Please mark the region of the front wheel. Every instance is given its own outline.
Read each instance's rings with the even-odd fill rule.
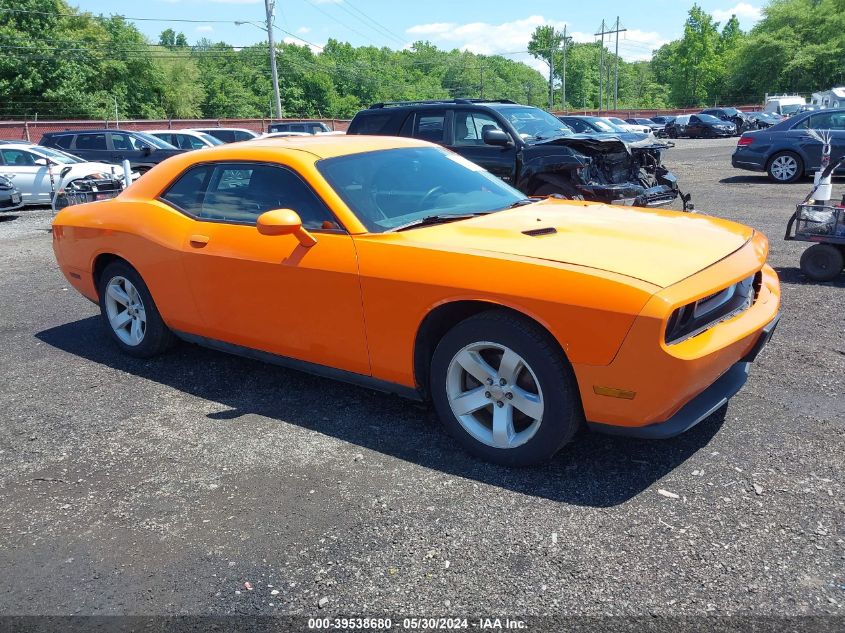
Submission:
[[[532,195],[540,197],[545,197],[557,194],[566,197],[567,199],[574,200],[583,201],[585,198],[574,186],[561,184],[562,185],[557,185],[546,183],[539,186]]]
[[[809,248],[801,255],[800,266],[801,270],[810,280],[822,282],[832,281],[842,272],[845,265],[845,259],[841,250],[831,244],[815,244]]]
[[[530,466],[548,460],[570,441],[581,424],[581,408],[576,381],[572,369],[560,349],[548,333],[531,321],[504,311],[495,310],[470,317],[450,330],[439,343],[432,359],[430,381],[432,398],[439,417],[447,429],[467,451],[488,461],[508,466]]]
[[[167,349],[175,342],[175,338],[161,317],[150,293],[138,272],[124,261],[116,261],[107,265],[100,278],[98,289],[101,313],[105,327],[122,351],[135,357],[148,358],[159,354]]]

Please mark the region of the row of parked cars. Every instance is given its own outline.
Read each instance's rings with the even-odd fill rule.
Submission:
[[[52,132],[43,134],[40,144],[12,140],[0,141],[0,212],[12,211],[27,205],[53,205],[57,195],[84,195],[88,201],[111,197],[124,188],[127,182],[122,165],[124,160],[129,161],[131,168],[129,183],[157,164],[179,153],[234,142],[277,136],[305,136],[315,134],[336,134],[321,122],[283,122],[270,125],[266,134],[260,135],[250,129],[219,127],[184,129],[159,129],[140,131],[100,129]]]

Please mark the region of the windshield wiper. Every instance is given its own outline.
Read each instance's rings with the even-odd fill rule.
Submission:
[[[440,214],[427,216],[387,230],[386,232],[398,232],[417,227],[445,223],[458,220],[469,219],[481,215],[485,215],[486,211],[482,213],[452,214]]]
[[[507,206],[500,209],[500,210],[504,210],[511,209],[527,205],[532,204],[538,201],[537,199],[526,198],[517,201]]]

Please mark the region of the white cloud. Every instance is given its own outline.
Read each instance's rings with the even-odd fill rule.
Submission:
[[[739,20],[744,24],[750,23],[752,24],[760,20],[762,16],[762,9],[745,2],[741,2],[730,8],[722,10],[716,10],[711,13],[714,19],[723,23],[729,20],[732,15],[736,15]]]
[[[312,29],[310,27],[302,26],[303,27],[299,27],[296,31],[297,34],[304,35],[310,33]]]
[[[196,31],[198,32],[205,33],[210,33],[214,31],[214,30],[213,26],[209,25],[201,25],[196,27]]]
[[[210,2],[217,4],[256,4],[262,2],[262,0],[210,0]]]
[[[545,74],[549,67],[542,61],[534,58],[526,52],[532,34],[536,27],[543,25],[551,25],[562,31],[567,22],[548,20],[540,15],[533,15],[523,19],[497,24],[478,22],[461,24],[450,22],[439,22],[416,25],[406,29],[406,33],[416,39],[427,39],[442,47],[459,49],[485,55],[510,53],[509,57],[523,62]],[[658,48],[668,41],[655,32],[649,32],[631,29],[625,35],[625,39],[620,39],[620,56],[630,61],[650,58],[652,49]],[[576,31],[567,31],[576,43],[596,42],[596,37],[591,33]],[[606,43],[609,48],[613,46]]]
[[[318,54],[321,52],[323,47],[320,45],[314,44],[310,44],[298,38],[287,36],[283,38],[283,42],[289,44],[294,44],[301,47],[306,46],[311,49],[312,53]]]
[[[620,35],[619,48],[620,56],[627,61],[639,61],[651,59],[652,52],[665,44],[669,43],[670,40],[662,37],[660,33],[651,31],[644,31],[637,29],[630,29]],[[610,50],[615,50],[615,38],[612,43],[606,44]]]

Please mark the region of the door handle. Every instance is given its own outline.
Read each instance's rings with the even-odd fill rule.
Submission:
[[[210,237],[203,235],[196,234],[189,237],[189,241],[192,246],[199,248],[203,247],[208,244]]]

